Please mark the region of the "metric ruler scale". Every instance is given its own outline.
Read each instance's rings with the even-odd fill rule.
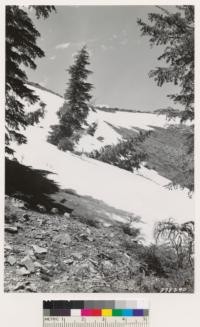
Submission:
[[[43,327],[149,327],[149,305],[148,301],[139,299],[140,300],[128,301],[43,301]]]
[[[149,327],[149,318],[147,317],[131,317],[127,318],[117,317],[106,317],[108,318],[102,317],[104,318],[98,317],[92,317],[80,318],[76,317],[75,319],[70,317],[55,317],[51,316],[53,317],[44,317],[43,320],[43,327]]]

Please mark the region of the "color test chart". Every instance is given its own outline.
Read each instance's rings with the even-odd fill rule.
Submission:
[[[149,304],[147,300],[140,299],[132,301],[43,301],[43,327],[149,327]]]

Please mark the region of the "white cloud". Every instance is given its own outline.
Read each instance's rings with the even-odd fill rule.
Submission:
[[[52,56],[48,59],[52,60],[55,60],[56,56],[54,56],[56,55]]]
[[[56,47],[54,48],[59,49],[65,49],[69,47],[70,43],[68,41],[67,43],[63,43],[56,45]]]

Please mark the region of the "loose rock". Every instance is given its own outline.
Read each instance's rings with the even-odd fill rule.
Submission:
[[[70,255],[75,258],[80,260],[81,258],[82,260],[82,254],[77,252],[75,252]]]
[[[56,208],[52,208],[51,211],[52,214],[58,214],[59,212],[60,211]]]
[[[26,291],[33,292],[37,292],[37,288],[36,288],[35,284],[31,284],[26,287]]]
[[[51,276],[52,278],[53,274],[52,271],[51,271],[47,268],[44,266],[43,265],[40,269],[40,271],[43,275],[44,274],[48,276]]]
[[[105,222],[103,222],[103,226],[107,228],[111,227],[112,225],[112,224]]]
[[[47,253],[47,249],[45,248],[40,247],[36,245],[32,245],[32,247],[34,251],[35,254],[46,254]]]
[[[102,268],[103,272],[105,275],[109,275],[112,271],[113,267],[113,264],[108,260],[104,260],[102,263]]]
[[[23,214],[22,218],[23,217],[26,221],[29,221],[30,217],[28,214]]]
[[[32,260],[36,260],[34,253],[35,252],[31,249],[26,249],[25,252],[25,254],[29,256]]]
[[[65,212],[64,215],[65,218],[70,218],[70,214],[67,212]]]
[[[53,242],[57,242],[63,244],[67,244],[71,243],[71,238],[69,234],[67,233],[63,233],[59,235],[58,235],[53,238]]]
[[[35,263],[34,261],[34,265],[36,269],[40,269],[42,266],[37,260]]]
[[[16,263],[16,258],[13,256],[12,255],[8,256],[9,257],[5,260],[12,266]]]
[[[45,207],[45,206],[38,204],[36,207],[39,212],[44,213],[47,211]]]
[[[25,209],[27,206],[25,202],[21,200],[15,198],[11,198],[13,199],[11,200],[13,205],[16,207],[21,209]]]
[[[43,259],[45,256],[47,252],[47,249],[45,248],[40,247],[36,245],[32,245],[33,251],[34,249],[34,253],[36,257],[36,258],[41,259]]]
[[[34,263],[33,263],[32,259],[28,256],[25,257],[21,260],[20,265],[22,265],[26,267],[28,271],[30,271],[32,273],[36,272],[35,271]]]
[[[18,228],[15,226],[10,226],[6,224],[5,227],[5,231],[10,233],[14,234],[18,233]]]
[[[49,281],[52,279],[47,275],[45,274],[40,274],[41,279],[42,279],[48,282]]]
[[[11,244],[6,243],[4,247],[5,250],[11,251],[12,249],[13,248],[9,245]]]
[[[25,284],[20,282],[21,283],[17,283],[17,284],[13,289],[13,291],[16,291],[21,290],[25,288]]]
[[[66,264],[70,264],[68,265],[73,264],[74,260],[72,259],[69,259],[62,261]]]
[[[30,271],[29,271],[24,267],[21,268],[17,270],[17,274],[20,275],[25,276],[26,275],[30,275]]]

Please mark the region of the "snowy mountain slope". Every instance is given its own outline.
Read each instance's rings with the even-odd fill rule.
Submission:
[[[95,112],[91,111],[88,117],[88,123],[97,122],[97,129],[95,133],[95,138],[88,135],[83,136],[78,145],[76,150],[83,151],[91,151],[94,149],[99,149],[103,146],[110,144],[116,144],[121,138],[120,134],[115,131],[111,126],[112,125],[117,128],[125,128],[137,132],[137,128],[145,130],[151,130],[153,126],[165,127],[170,124],[168,123],[163,115],[158,116],[158,115],[147,113],[142,113],[118,112],[112,113],[98,110]],[[98,140],[99,137],[103,137],[103,141]],[[172,123],[178,123],[178,120],[176,120]]]
[[[172,217],[180,223],[194,218],[194,201],[187,196],[187,191],[175,190],[170,191],[164,187],[169,181],[165,178],[160,176],[154,171],[143,168],[137,173],[132,173],[104,163],[82,156],[77,156],[69,152],[62,152],[52,145],[47,143],[46,139],[50,126],[57,123],[57,117],[56,113],[61,105],[63,100],[55,95],[38,89],[37,93],[46,105],[46,112],[45,117],[37,126],[29,127],[25,132],[29,142],[20,146],[14,145],[16,152],[16,156],[20,162],[38,169],[44,169],[52,172],[49,177],[57,182],[61,188],[67,188],[74,189],[79,195],[89,195],[96,199],[102,200],[111,206],[130,212],[143,218],[140,226],[147,242],[153,241],[152,231],[156,221]],[[106,121],[116,126],[125,127],[139,127],[147,130],[151,125],[163,127],[167,124],[163,116],[157,116],[152,114],[128,113],[110,113],[97,111],[96,113],[91,112],[89,119],[91,121],[98,121],[98,127],[94,137],[90,136],[85,136],[81,141],[79,147],[85,150],[97,148],[105,144],[116,143],[120,136],[116,131],[105,122]],[[103,136],[104,140],[103,144],[97,140],[97,136]],[[113,219],[120,219],[120,218],[113,215]]]

